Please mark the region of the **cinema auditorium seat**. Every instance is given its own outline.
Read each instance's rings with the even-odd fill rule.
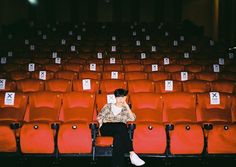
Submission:
[[[169,152],[174,155],[185,154],[192,155],[199,155],[203,153],[204,147],[204,137],[202,127],[198,124],[196,114],[196,95],[191,93],[179,92],[163,94],[163,121],[166,125],[168,130],[169,140]]]
[[[89,125],[93,120],[93,118],[95,110],[95,94],[90,93],[86,92],[71,92],[63,95],[63,100],[62,111],[60,115],[60,119],[62,122],[58,134],[58,149],[60,154],[67,154],[71,153],[87,154],[92,152],[92,142],[91,131],[89,127]]]
[[[0,144],[0,152],[7,153],[12,153],[19,151],[18,146],[19,137],[19,133],[20,129],[19,129],[24,121],[24,116],[25,114],[28,101],[28,96],[22,93],[18,92],[0,92]]]
[[[29,99],[29,105],[26,112],[24,121],[25,121],[21,129],[20,134],[20,142],[21,152],[24,154],[53,154],[56,150],[56,142],[55,144],[56,139],[59,119],[59,114],[61,109],[62,99],[61,95],[53,92],[44,91],[40,92],[35,92],[30,94]]]
[[[160,94],[152,93],[131,93],[130,96],[130,102],[132,107],[132,111],[136,114],[136,118],[135,122],[129,124],[135,124],[135,127],[133,137],[133,145],[135,152],[142,154],[164,154],[166,150],[167,142],[165,127],[162,123],[163,122],[162,105],[162,98]]]
[[[207,150],[208,154],[229,154],[236,153],[236,143],[234,139],[236,130],[236,128],[235,124],[232,124],[232,109],[234,110],[231,106],[231,96],[228,94],[216,92],[208,92],[210,93],[197,94],[198,102],[196,111],[197,113],[198,121],[202,123],[205,129],[204,131],[207,139]]]

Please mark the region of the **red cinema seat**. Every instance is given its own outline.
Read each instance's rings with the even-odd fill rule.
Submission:
[[[25,114],[28,101],[28,96],[22,93],[16,92],[0,92],[0,152],[2,153],[17,152],[18,149],[17,144],[17,139],[19,139],[19,133],[20,129],[19,129],[22,124],[24,120],[24,116]]]
[[[94,121],[93,120],[93,116],[95,111],[95,95],[87,92],[71,92],[63,95],[63,102],[62,111],[60,116],[60,120],[63,122],[60,127],[58,134],[58,147],[59,153],[63,154],[74,153],[78,153],[82,154],[87,153],[87,154],[92,152],[92,142],[91,131],[89,127],[90,122]]]
[[[207,139],[207,150],[208,154],[229,154],[236,153],[236,143],[234,139],[236,132],[236,125],[232,123],[232,115],[233,117],[232,110],[231,101],[231,96],[228,94],[216,92],[208,92],[210,93],[199,94],[197,95],[198,101],[197,110],[196,110],[198,118],[198,121],[202,123],[204,125],[205,131],[205,135]]]
[[[173,154],[197,154],[197,155],[202,153],[204,148],[204,136],[202,128],[197,122],[196,113],[196,95],[191,93],[179,92],[164,94],[163,97],[163,121],[167,124],[170,141],[169,146],[170,144],[170,153]]]
[[[42,92],[35,92],[30,94],[29,99],[29,106],[26,112],[25,118],[25,122],[22,127],[20,133],[20,140],[21,152],[24,154],[53,154],[55,150],[55,138],[57,130],[57,124],[59,120],[59,116],[61,108],[62,99],[61,95],[53,92],[44,91]]]
[[[145,154],[164,154],[166,150],[167,142],[165,127],[162,123],[163,119],[162,110],[162,98],[160,94],[152,93],[131,93],[130,96],[130,102],[132,106],[131,110],[135,113],[136,117],[135,123],[136,127],[134,131],[133,138],[133,145],[135,152]]]

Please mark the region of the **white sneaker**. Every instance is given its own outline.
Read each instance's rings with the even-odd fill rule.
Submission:
[[[132,152],[130,154],[130,160],[133,165],[137,166],[141,166],[145,164],[145,162],[141,159],[139,157],[136,153]]]

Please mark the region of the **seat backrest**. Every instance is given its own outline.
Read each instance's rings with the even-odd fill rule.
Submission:
[[[30,94],[29,97],[29,109],[27,114],[25,118],[26,121],[46,121],[51,122],[58,121],[59,119],[59,115],[61,107],[62,101],[62,96],[61,94],[48,91],[43,91],[39,92],[35,92]]]
[[[218,73],[212,72],[200,72],[195,74],[196,79],[208,81],[213,81],[218,79]]]
[[[95,94],[87,92],[68,92],[70,93],[65,93],[63,96],[63,100],[62,111],[60,115],[60,120],[64,121],[65,122],[77,121],[86,122],[88,123],[92,121],[95,107]]]
[[[85,92],[95,93],[99,93],[100,82],[98,80],[92,79],[76,79],[78,80],[73,80],[72,83],[72,91]]]
[[[22,93],[18,92],[0,92],[0,122],[2,121],[19,122],[24,120],[24,116],[26,111],[28,100],[28,96]]]
[[[109,57],[111,58],[107,58],[104,60],[104,64],[109,65],[115,64],[120,65],[122,64],[122,59],[121,59],[114,57]]]
[[[185,92],[196,93],[200,93],[209,92],[211,88],[210,83],[210,82],[202,80],[191,80],[183,82],[183,91]]]
[[[144,71],[144,66],[138,63],[131,63],[133,64],[124,65],[124,70],[125,72],[138,71],[142,71],[140,72]]]
[[[211,84],[211,91],[215,92],[230,93],[231,93],[231,94],[236,92],[236,82],[227,80],[215,80],[217,81],[212,81]]]
[[[159,72],[150,72],[148,75],[148,79],[152,80],[153,81],[158,81],[171,79],[171,73],[167,72],[161,72],[157,71]]]
[[[196,111],[197,113],[197,118],[199,122],[211,123],[218,122],[231,122],[231,98],[228,94],[216,92],[211,92],[207,93],[197,94],[197,102],[198,100],[197,107]]]
[[[128,80],[126,81],[131,80],[146,79],[147,79],[147,73],[145,72],[125,72],[125,80]]]
[[[124,69],[123,70],[123,65],[121,64],[105,64],[104,67],[104,71],[123,71]]]
[[[54,78],[54,72],[53,71],[49,71],[45,70],[47,71],[35,71],[31,73],[31,78],[35,79],[48,80]]]
[[[196,73],[198,72],[202,72],[204,70],[204,66],[195,64],[193,64],[185,66],[185,71]]]
[[[183,71],[184,70],[184,66],[182,65],[174,64],[170,64],[172,65],[168,65],[164,66],[165,71],[168,72],[176,72]]]
[[[79,75],[79,79],[91,79],[100,80],[101,78],[101,73],[100,72],[92,71],[82,71],[84,72],[80,72]]]
[[[79,72],[83,70],[83,65],[82,64],[74,63],[66,63],[68,64],[63,64],[62,66],[63,70],[71,71],[75,72]]]
[[[145,79],[143,81],[143,79],[141,80],[132,80],[128,81],[128,87],[129,93],[147,92],[154,92],[154,90],[155,86],[153,81]]]
[[[180,72],[175,72],[171,73],[171,77],[173,80],[182,81],[193,80],[195,78],[195,74],[190,72],[182,71]]]
[[[166,93],[181,92],[182,90],[182,83],[181,81],[171,80],[161,80],[163,81],[159,81],[155,82],[155,92],[158,93]]]
[[[159,71],[157,72],[164,71],[164,66],[156,64],[152,64],[154,63],[150,64],[147,64],[143,67],[145,67],[144,70],[146,72],[150,72],[148,73],[152,72],[156,72]]]
[[[153,93],[131,93],[130,96],[129,100],[131,104],[131,110],[135,113],[136,117],[136,122],[158,122],[158,123],[162,122],[163,118],[162,111],[162,106],[163,106],[162,102],[162,98],[161,94]]]
[[[53,63],[51,63],[43,65],[43,70],[56,72],[62,69],[62,65]]]
[[[124,72],[118,71],[104,71],[106,72],[102,72],[102,79],[106,79],[104,80],[109,79],[119,79],[123,80],[125,77],[125,76]]]
[[[16,81],[11,81],[7,79],[0,79],[0,92],[4,91],[2,92],[9,91],[15,91],[16,89]]]
[[[63,79],[52,79],[45,81],[45,89],[46,91],[59,92],[63,93],[68,92],[70,92],[72,89],[72,82],[71,80]]]
[[[37,79],[23,79],[25,80],[20,80],[16,81],[17,86],[17,90],[22,92],[27,93],[39,91],[43,91],[44,89],[44,81]]]
[[[84,65],[84,69],[82,70],[87,71],[91,71],[102,72],[103,70],[103,66],[104,65],[100,64],[90,63],[92,64],[88,64]]]
[[[118,80],[108,79],[110,80],[106,79],[108,80],[101,80],[100,83],[100,89],[101,93],[114,93],[114,91],[118,88],[128,89],[127,88],[127,82],[123,80]]]
[[[176,92],[174,93],[164,94],[163,97],[163,121],[169,123],[188,122],[195,122],[197,121],[196,116],[196,95],[192,93],[180,92]]]
[[[10,79],[15,81],[23,79],[27,79],[30,78],[30,72],[29,71],[25,71],[21,70],[23,71],[11,71],[9,77],[10,75]]]
[[[55,78],[62,79],[73,80],[78,78],[78,73],[73,71],[65,70],[59,70],[61,71],[57,71],[55,74]]]

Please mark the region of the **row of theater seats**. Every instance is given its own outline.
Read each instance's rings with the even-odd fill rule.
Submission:
[[[218,92],[198,93],[175,92],[171,94],[147,93],[130,93],[128,97],[128,102],[131,106],[132,110],[137,116],[135,122],[130,122],[127,126],[131,129],[130,133],[134,143],[134,150],[138,153],[146,155],[157,155],[161,154],[169,156],[183,154],[191,155],[224,154],[236,154],[236,144],[235,140],[236,130],[236,96]],[[112,137],[105,137],[99,136],[96,119],[96,115],[106,103],[110,103],[115,98],[108,94],[97,94],[82,92],[69,92],[62,95],[58,93],[45,91],[41,91],[28,94],[17,92],[4,92],[0,93],[0,134],[1,138],[0,143],[0,155],[7,153],[15,153],[18,151],[21,155],[30,154],[39,154],[43,155],[56,154],[87,154],[96,156],[95,148],[102,147],[112,147]]]
[[[25,79],[39,79],[41,80],[60,79],[74,80],[81,79],[87,79],[104,80],[108,79],[119,80],[123,80],[127,81],[144,79],[153,81],[170,80],[182,81],[195,80],[193,79],[208,81],[225,80],[236,81],[236,77],[235,73],[231,72],[226,73],[226,72],[221,73],[211,72],[201,72],[195,73],[183,71],[179,72],[175,72],[171,73],[167,72],[126,72],[110,71],[105,72],[85,71],[77,73],[72,71],[63,70],[61,71],[55,72],[55,73],[51,71],[36,71],[32,72],[24,71],[15,71],[7,74],[5,73],[1,73],[0,77],[3,79],[11,80],[13,81],[17,81]]]
[[[167,80],[153,81],[145,79],[135,80],[131,80],[127,81],[123,80],[105,79],[106,80],[84,79],[78,79],[73,81],[65,79],[50,79],[45,81],[37,79],[27,79],[15,81],[11,81],[0,79],[0,91],[4,92],[9,91],[16,91],[25,93],[29,93],[46,90],[46,91],[59,92],[64,93],[74,91],[80,92],[101,93],[112,93],[117,88],[128,89],[130,93],[148,92],[165,93],[182,92],[201,93],[213,91],[232,94],[236,94],[236,82],[228,80],[217,80],[213,81],[195,80],[183,81],[171,80]]]
[[[98,71],[98,72],[115,70],[116,71],[123,71],[127,72],[134,71],[143,71],[147,72],[158,71],[174,72],[181,71],[197,72],[206,71],[219,72],[223,71],[236,72],[235,66],[233,63],[225,65],[225,64],[220,65],[219,62],[213,63],[209,63],[204,65],[199,62],[188,59],[180,59],[178,63],[172,63],[177,60],[171,60],[168,58],[163,58],[159,64],[154,58],[148,59],[143,60],[141,65],[139,59],[125,59],[125,64],[121,64],[123,63],[113,58],[108,59],[109,63],[102,64],[102,62],[98,59],[92,59],[88,61],[82,59],[72,60],[70,62],[62,64],[60,63],[47,63],[43,64],[31,63],[20,64],[12,63],[3,64],[0,70],[8,72],[19,70],[29,71],[42,70],[47,70],[55,72],[62,70],[67,70],[76,72],[89,71]],[[206,59],[203,59],[201,61],[205,63]]]

